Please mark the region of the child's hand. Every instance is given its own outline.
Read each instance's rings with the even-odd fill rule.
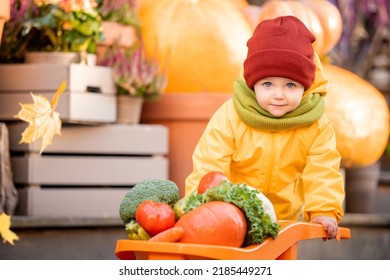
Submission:
[[[322,224],[324,228],[328,235],[327,239],[331,239],[336,238],[338,230],[338,225],[336,219],[330,216],[323,215],[321,216],[317,216],[312,219],[311,222],[314,223]]]

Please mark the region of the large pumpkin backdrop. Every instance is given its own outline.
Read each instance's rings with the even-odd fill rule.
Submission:
[[[144,0],[138,12],[142,22],[142,34],[146,53],[150,56],[155,56],[166,67],[168,83],[165,93],[208,92],[225,92],[232,93],[233,83],[239,72],[246,55],[246,41],[251,37],[252,30],[248,22],[240,10],[244,5],[244,1],[208,0],[160,0],[156,1]]]
[[[336,132],[338,148],[343,158],[343,165],[346,167],[357,167],[369,165],[378,160],[382,155],[388,143],[389,129],[389,112],[387,102],[381,93],[373,86],[358,76],[349,71],[333,65],[328,64],[324,64],[324,70],[330,82],[330,87],[326,99],[326,108],[327,114],[331,120]]]

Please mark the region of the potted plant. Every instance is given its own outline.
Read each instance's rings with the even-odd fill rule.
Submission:
[[[112,67],[113,71],[113,76],[117,89],[117,123],[132,124],[139,123],[140,119],[143,102],[145,100],[157,100],[162,92],[165,88],[167,81],[165,73],[160,71],[158,63],[154,60],[145,56],[142,44],[138,44],[132,48],[123,48],[115,44],[108,48],[102,61],[101,65]]]
[[[8,62],[19,61],[36,62],[29,60],[32,58],[25,55],[33,51],[34,58],[40,59],[41,54],[47,52],[58,55],[60,53],[72,54],[71,62],[74,62],[74,57],[83,58],[87,58],[87,54],[96,54],[96,44],[103,38],[103,34],[101,30],[101,18],[97,10],[97,3],[93,0],[81,0],[77,1],[65,0],[11,0],[11,18],[7,25],[3,40],[1,53],[2,61]]]

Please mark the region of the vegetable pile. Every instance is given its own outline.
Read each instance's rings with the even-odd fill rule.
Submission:
[[[272,205],[261,192],[245,184],[234,184],[218,172],[209,172],[200,182],[198,190],[180,200],[178,186],[174,182],[167,180],[144,180],[133,187],[124,197],[120,206],[120,216],[125,225],[125,230],[129,239],[136,240],[148,240],[152,242],[180,242],[239,247],[262,243],[267,237],[276,238],[279,231],[279,225],[276,221],[276,217]]]
[[[259,244],[269,237],[276,238],[279,231],[279,224],[275,221],[273,221],[270,215],[264,211],[263,202],[258,195],[261,192],[244,184],[233,184],[226,180],[222,180],[219,186],[212,187],[206,190],[203,194],[193,193],[177,202],[174,207],[176,217],[181,217],[187,213],[203,204],[213,201],[223,201],[231,203],[237,206],[244,213],[247,223],[247,230],[244,245]]]

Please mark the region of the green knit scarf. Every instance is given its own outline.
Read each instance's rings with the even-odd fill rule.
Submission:
[[[318,93],[309,94],[303,97],[299,106],[294,110],[280,117],[276,117],[272,115],[267,111],[259,106],[254,91],[249,88],[248,87],[242,77],[236,79],[234,86],[234,92],[233,99],[234,105],[242,121],[251,127],[269,131],[275,131],[296,128],[311,124],[318,120],[323,114],[325,105],[324,98]]]

